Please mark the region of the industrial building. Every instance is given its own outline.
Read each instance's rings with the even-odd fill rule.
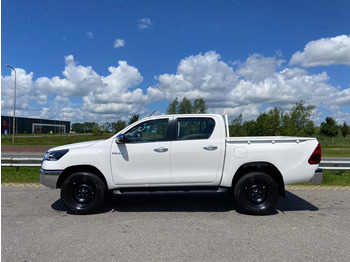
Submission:
[[[15,119],[16,123],[15,126],[16,134],[46,134],[69,133],[70,131],[70,121],[53,120],[39,119],[34,118],[16,117]],[[13,116],[1,116],[1,134],[13,134]]]

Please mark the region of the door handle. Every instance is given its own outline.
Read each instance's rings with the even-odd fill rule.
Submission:
[[[154,151],[160,153],[169,151],[168,150],[168,148],[167,148],[159,147],[161,148],[154,149]]]
[[[213,151],[219,149],[217,148],[219,147],[210,145],[206,147],[204,147],[202,148],[208,151]]]

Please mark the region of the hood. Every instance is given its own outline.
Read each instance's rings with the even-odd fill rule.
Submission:
[[[105,140],[93,140],[95,141],[90,141],[77,143],[69,144],[56,147],[52,148],[48,150],[49,152],[59,150],[69,149],[82,148],[91,146],[99,142],[100,142]]]

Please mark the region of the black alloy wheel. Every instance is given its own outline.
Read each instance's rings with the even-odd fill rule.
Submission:
[[[64,181],[61,190],[61,198],[66,207],[73,213],[78,214],[87,214],[96,212],[103,204],[106,192],[106,186],[100,178],[94,174],[86,172],[79,172],[71,175]]]
[[[268,214],[275,210],[278,200],[279,196],[278,185],[272,177],[265,173],[261,172],[252,172],[245,175],[239,179],[234,189],[234,196],[237,204],[240,210],[248,214],[259,215],[263,215]]]

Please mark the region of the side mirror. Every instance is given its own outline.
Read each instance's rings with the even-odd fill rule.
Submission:
[[[117,144],[121,144],[125,143],[125,138],[124,134],[120,134],[116,136],[115,143]]]

